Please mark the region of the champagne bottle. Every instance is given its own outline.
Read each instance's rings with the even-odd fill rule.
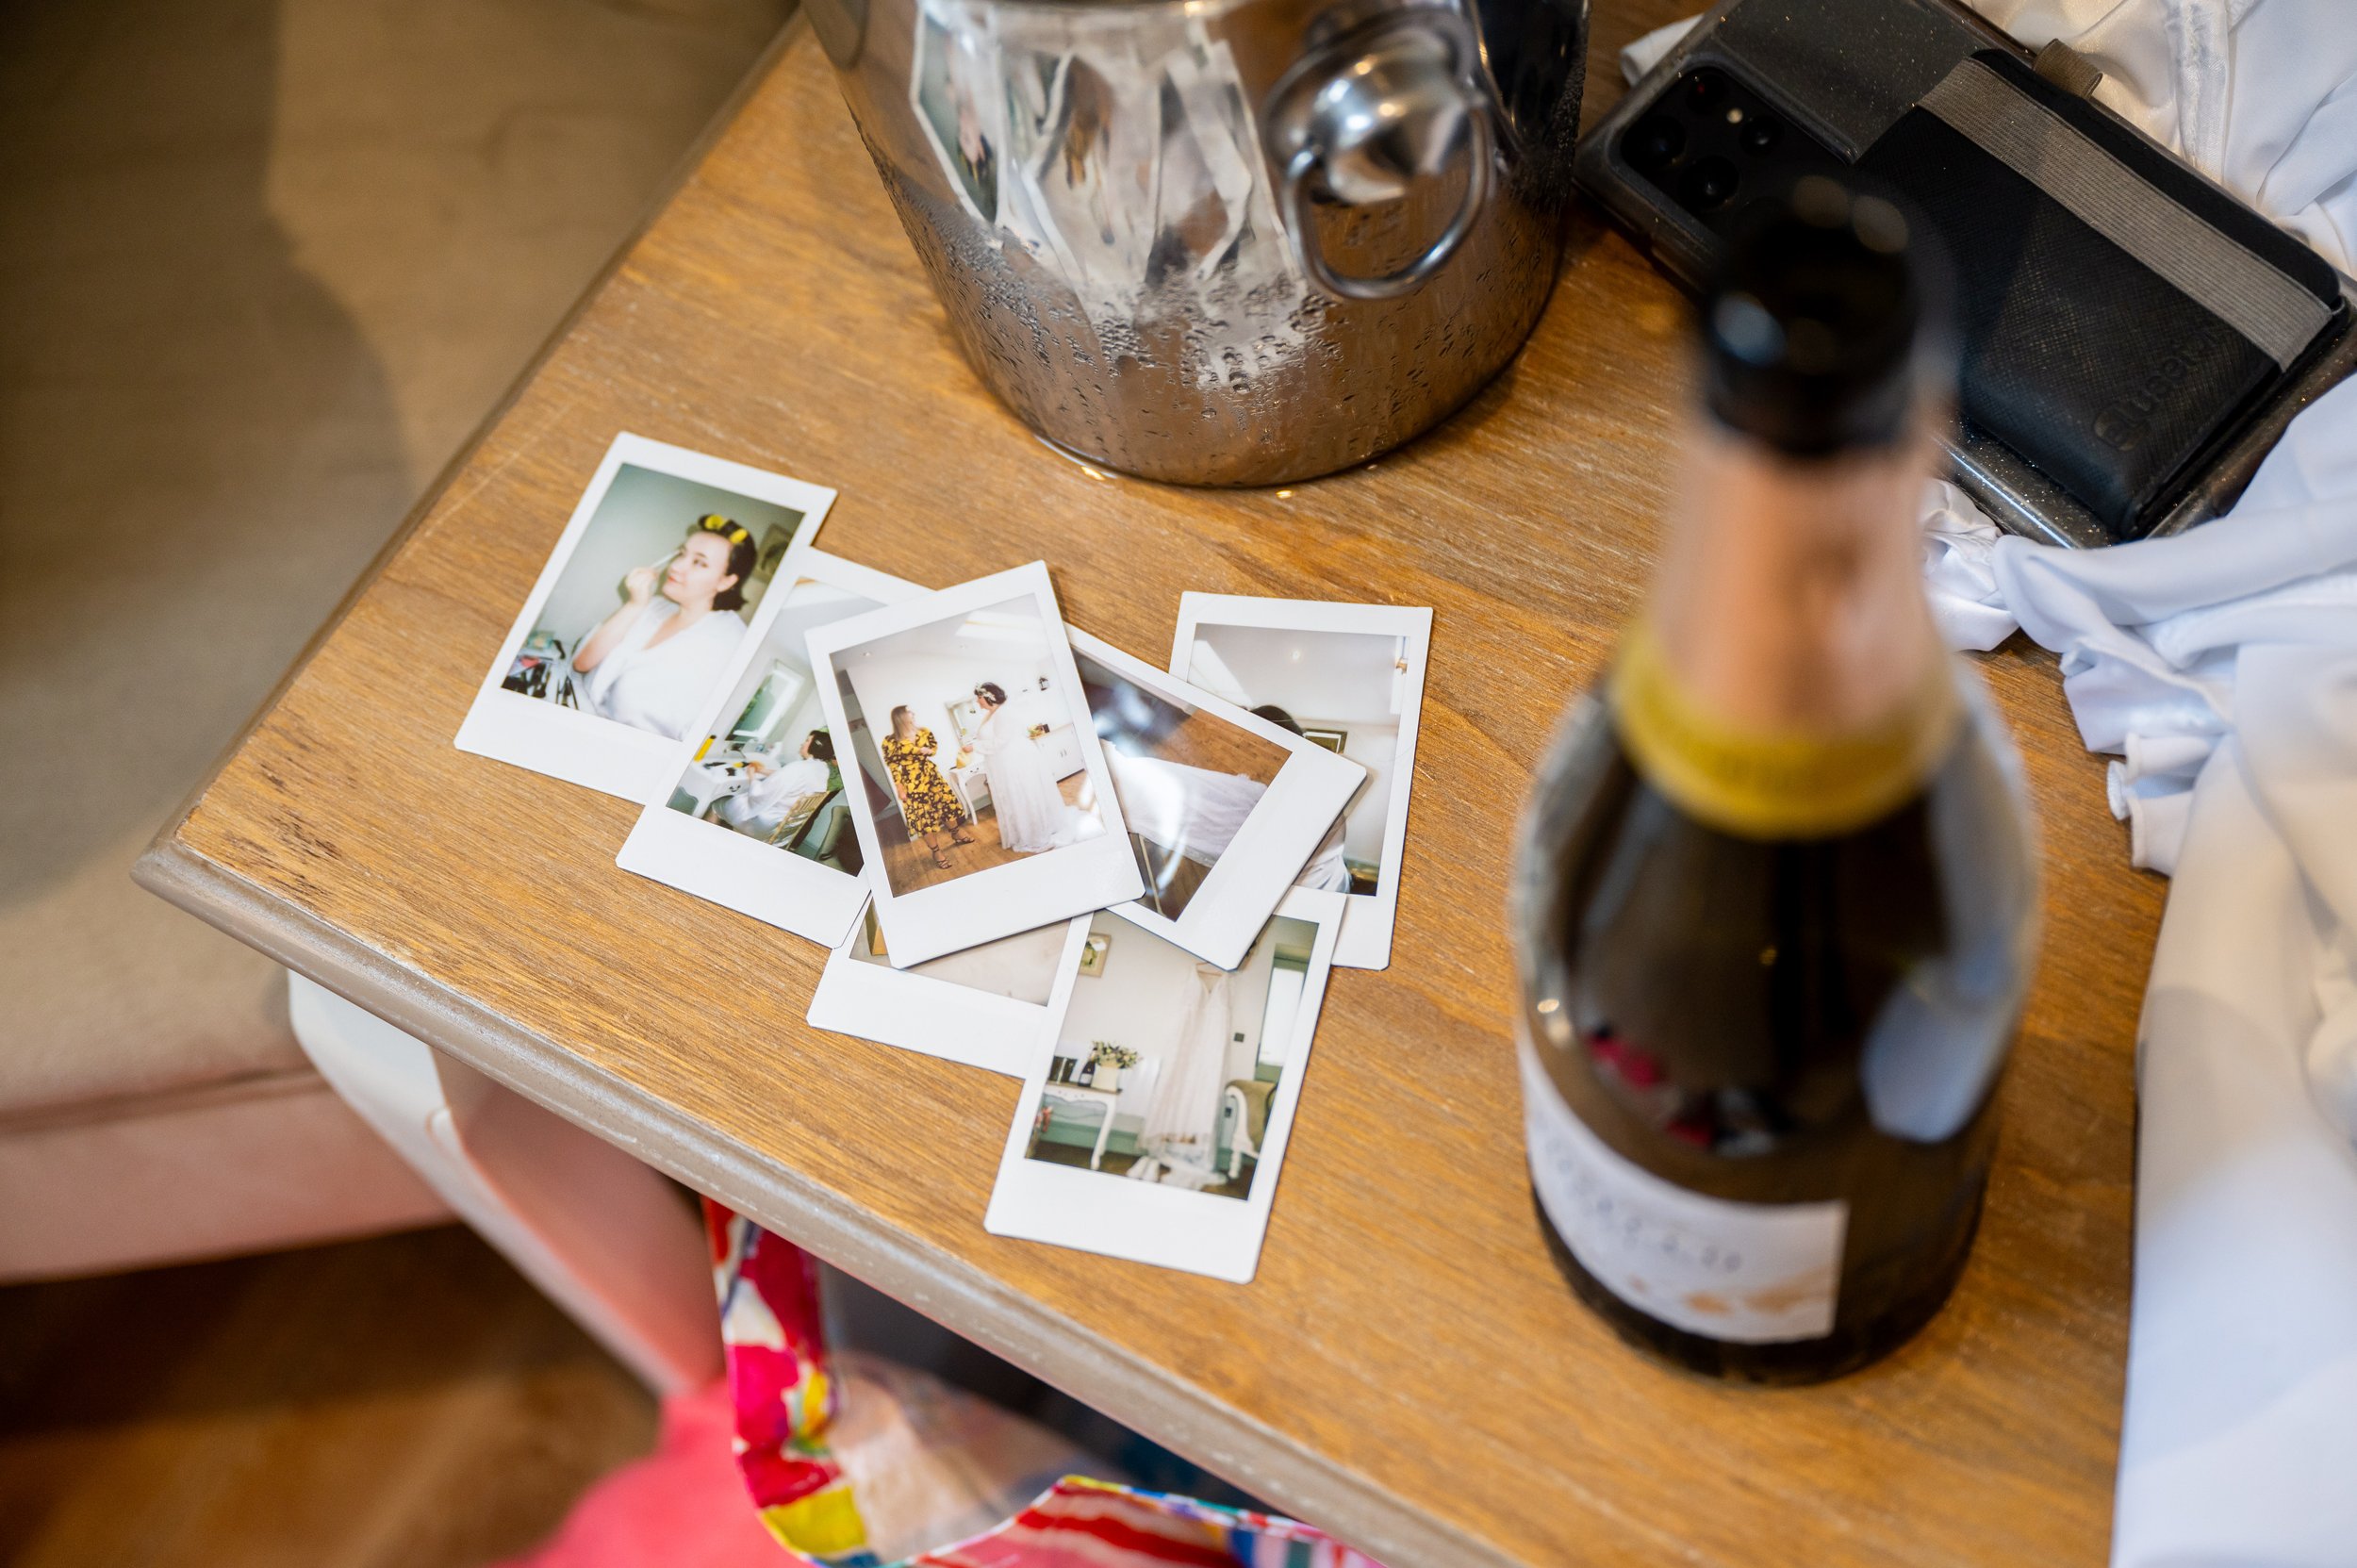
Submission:
[[[1941,272],[1892,204],[1813,176],[1731,246],[1701,306],[1704,400],[1685,433],[1685,470],[1653,588],[1605,684],[1569,715],[1533,786],[1514,870],[1513,916],[1524,1002],[1522,1061],[1530,1170],[1541,1225],[1574,1292],[1629,1342],[1694,1371],[1754,1382],[1806,1382],[1840,1375],[1891,1350],[1933,1317],[1963,1272],[1997,1134],[1997,1094],[2035,951],[2036,857],[2017,759],[1970,671],[1940,643],[1920,586],[1918,509],[1953,403],[1953,367]]]

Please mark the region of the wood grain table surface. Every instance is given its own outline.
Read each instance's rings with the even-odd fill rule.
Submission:
[[[1980,663],[2023,750],[2045,835],[2045,952],[2005,1094],[2004,1139],[1975,1257],[1951,1307],[1902,1353],[1836,1385],[1790,1393],[1723,1388],[1658,1368],[1622,1347],[1561,1284],[1534,1224],[1524,1169],[1501,887],[1515,812],[1552,721],[1605,660],[1647,568],[1673,464],[1672,419],[1685,393],[1678,296],[1625,241],[1582,209],[1545,319],[1507,373],[1438,431],[1364,469],[1280,491],[1197,492],[1096,475],[1036,442],[967,370],[867,161],[819,49],[799,24],[780,43],[664,205],[380,560],[139,872],[158,892],[1015,1362],[1397,1568],[1520,1564],[2099,1564],[2106,1551],[2128,1315],[2134,1023],[2163,884],[2136,871],[2067,713],[2052,659],[2019,640]],[[1392,968],[1334,976],[1257,1281],[1242,1287],[984,1234],[981,1219],[1018,1086],[1012,1081],[809,1028],[802,1015],[824,954],[768,927],[618,870],[613,860],[636,807],[453,750],[461,717],[586,480],[621,428],[839,487],[820,546],[932,586],[1044,557],[1072,621],[1149,659],[1167,650],[1181,589],[1430,605],[1436,616]],[[1600,0],[1590,68],[1591,118],[1621,92],[1612,53],[1683,0]]]

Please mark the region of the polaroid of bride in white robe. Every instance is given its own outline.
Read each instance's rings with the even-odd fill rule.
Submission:
[[[1036,563],[812,630],[806,641],[837,754],[850,757],[846,794],[880,925],[895,966],[904,966],[1138,898],[1143,889],[1106,760],[1093,727],[1046,566]]]
[[[1432,617],[1431,609],[1189,593],[1182,594],[1170,672],[1240,707],[1365,767],[1365,782],[1301,873],[1299,883],[1343,893],[1348,906],[1335,958],[1337,966],[1381,969],[1390,964]]]
[[[811,1025],[1018,1078],[1027,1071],[1074,989],[1090,921],[1080,918],[1004,938],[904,968],[894,968],[871,904],[827,960],[806,1015]]]
[[[842,941],[867,898],[858,840],[849,824],[849,790],[862,787],[849,744],[829,727],[806,646],[810,629],[915,597],[925,590],[915,585],[815,550],[800,561],[798,579],[772,591],[780,605],[762,637],[748,639],[646,803],[616,859],[619,867],[832,948]]]
[[[795,581],[835,491],[625,433],[615,437],[491,663],[454,741],[457,748],[639,802],[669,774],[679,745],[694,731],[747,644],[759,642],[779,604],[770,584]]]
[[[1343,894],[1295,887],[1232,971],[1221,970],[1113,910],[1092,916],[1050,1042],[1036,1049],[1006,1143],[984,1223],[988,1231],[1245,1283],[1256,1273],[1344,910]]]
[[[1234,969],[1366,776],[1364,767],[1191,685],[1076,628],[1070,638],[1094,728],[1104,748],[1146,891],[1121,913],[1223,969]]]

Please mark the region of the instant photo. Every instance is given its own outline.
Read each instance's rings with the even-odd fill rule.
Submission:
[[[807,641],[832,730],[848,744],[861,787],[847,792],[879,918],[896,965],[903,966],[1137,898],[1143,889],[1101,747],[1093,728],[1045,565],[1034,564],[814,630]]]
[[[1223,968],[1234,968],[1366,775],[1363,767],[1178,680],[1076,629],[1070,642],[1094,728],[1105,752],[1146,892],[1122,911],[1134,921]]]
[[[760,638],[778,604],[771,585],[793,579],[835,492],[624,433],[609,448],[498,652],[456,737],[457,748],[635,801],[644,801],[700,723],[749,639]]]
[[[1063,922],[964,949],[905,968],[895,968],[871,904],[864,910],[849,934],[829,956],[806,1015],[812,1025],[1019,1078],[1026,1072],[1071,988],[1089,929],[1085,919]]]
[[[920,594],[919,586],[816,551],[802,556],[798,580],[772,589],[781,602],[763,636],[743,648],[715,704],[698,720],[694,739],[676,750],[669,774],[651,797],[616,859],[619,867],[831,947],[840,942],[865,901],[864,863],[846,794],[858,781],[850,758],[827,718],[806,647],[810,630]]]
[[[1052,1043],[1034,1058],[1005,1147],[984,1224],[989,1231],[1246,1283],[1256,1271],[1344,906],[1342,894],[1294,888],[1232,972],[1209,964],[1113,910],[1090,919]]]
[[[1390,960],[1431,619],[1431,610],[1188,593],[1183,595],[1171,662],[1172,672],[1273,724],[1364,767],[1366,777],[1343,814],[1303,868],[1298,884],[1344,894],[1349,901],[1334,961],[1339,967],[1383,968]]]

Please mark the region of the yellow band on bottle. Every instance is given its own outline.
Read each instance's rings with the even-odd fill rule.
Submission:
[[[1836,734],[1753,729],[1728,723],[1697,705],[1671,673],[1651,627],[1640,622],[1625,640],[1609,681],[1616,730],[1635,767],[1655,787],[1697,819],[1727,833],[1756,839],[1825,837],[1854,830],[1886,816],[1920,790],[1953,741],[1963,713],[1953,672],[1944,657],[1932,662],[1920,693],[1887,720],[1870,729]]]

